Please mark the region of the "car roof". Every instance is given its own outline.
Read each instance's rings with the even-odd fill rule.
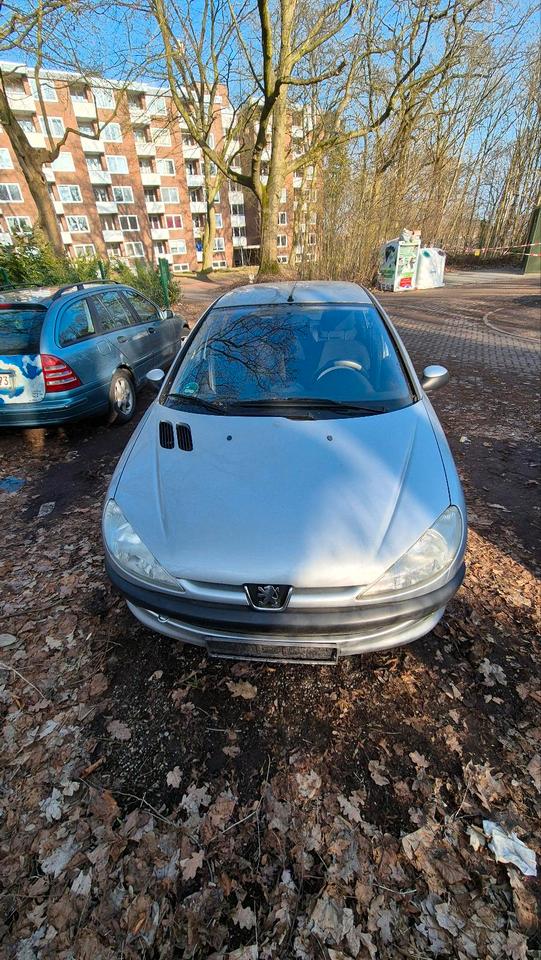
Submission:
[[[327,303],[344,304],[372,304],[372,300],[366,290],[356,283],[336,281],[283,281],[244,285],[233,289],[219,298],[216,305],[227,307],[275,305],[288,303],[303,304],[323,304]]]
[[[58,300],[65,294],[71,294],[89,290],[117,289],[126,286],[112,281],[75,281],[70,284],[44,286],[12,287],[8,285],[0,289],[0,304],[5,303],[13,304],[22,303],[33,304],[37,306],[48,307],[54,300]]]

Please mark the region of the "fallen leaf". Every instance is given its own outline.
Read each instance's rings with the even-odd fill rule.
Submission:
[[[418,769],[426,769],[430,765],[424,756],[415,751],[409,753],[409,757]]]
[[[233,921],[242,929],[250,930],[256,925],[256,916],[253,910],[249,907],[244,907],[239,904],[238,905],[232,916]]]
[[[257,687],[256,687],[247,681],[238,681],[240,682],[227,681],[226,685],[233,697],[248,700],[254,699],[257,694]]]
[[[376,760],[370,760],[368,766],[371,777],[376,784],[380,786],[386,785],[390,783],[390,781],[384,774],[384,768],[380,761]]]
[[[81,870],[76,877],[70,887],[71,893],[76,896],[81,896],[85,897],[89,895],[91,888],[91,872],[86,873]]]
[[[121,721],[113,720],[108,723],[107,728],[108,731],[113,738],[121,741],[125,741],[131,739],[131,731],[129,727]]]
[[[311,770],[307,773],[297,773],[296,778],[300,795],[306,798],[311,799],[319,793],[322,784],[321,777],[313,770]]]
[[[199,869],[201,869],[204,861],[204,853],[202,849],[194,853],[191,857],[180,860],[180,866],[184,880],[190,880],[194,878]]]
[[[179,767],[175,766],[172,770],[167,773],[166,781],[168,786],[170,786],[177,789],[180,785],[181,779],[181,772]]]

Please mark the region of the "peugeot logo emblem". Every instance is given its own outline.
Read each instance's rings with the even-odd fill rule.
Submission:
[[[289,586],[268,584],[247,584],[245,588],[250,602],[253,607],[260,609],[278,610],[283,608],[288,601],[291,588]]]

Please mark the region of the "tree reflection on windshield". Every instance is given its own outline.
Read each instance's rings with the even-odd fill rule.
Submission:
[[[202,325],[182,362],[171,388],[171,394],[177,397],[229,404],[280,398],[327,398],[330,402],[359,403],[390,401],[393,408],[409,404],[412,398],[395,348],[376,310],[371,306],[302,306],[289,304],[269,307],[213,309]]]

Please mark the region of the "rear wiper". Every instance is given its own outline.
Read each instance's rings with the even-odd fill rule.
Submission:
[[[224,415],[227,411],[225,405],[220,401],[208,401],[196,396],[189,396],[182,394],[174,393],[170,393],[167,398],[167,400],[171,400],[176,404],[182,403],[188,405],[197,406],[212,412],[215,413]]]
[[[387,408],[379,406],[375,407],[349,402],[336,401],[328,398],[298,397],[271,397],[252,400],[231,402],[231,408],[249,408],[253,407],[262,408],[280,407],[309,409],[330,410],[338,412],[383,413],[387,412]]]

